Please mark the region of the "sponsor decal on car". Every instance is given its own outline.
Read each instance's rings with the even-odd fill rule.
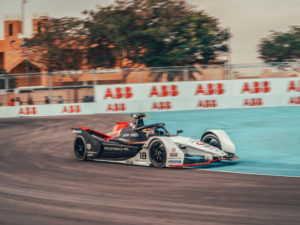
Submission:
[[[131,165],[135,163],[134,162],[133,160],[126,160],[126,163]]]
[[[178,155],[178,153],[170,153],[170,157],[177,157]]]
[[[181,164],[182,161],[180,160],[169,160],[168,163],[179,164]]]
[[[135,132],[129,135],[132,137],[138,137],[139,136],[138,133]]]
[[[87,143],[87,148],[89,151],[92,147],[93,146],[89,143]]]
[[[130,149],[128,148],[114,147],[104,147],[104,150],[113,151],[127,151]]]
[[[82,130],[78,129],[73,129],[73,133],[77,134],[81,134],[82,132]]]

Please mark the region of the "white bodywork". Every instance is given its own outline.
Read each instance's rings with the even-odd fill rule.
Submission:
[[[216,135],[221,143],[221,149],[226,152],[235,154],[235,146],[230,138],[224,130],[207,130],[204,134],[208,133],[212,133]]]
[[[193,139],[189,137],[177,136],[154,136],[150,138],[144,143],[143,148],[137,155],[129,159],[120,161],[112,161],[97,159],[94,161],[101,161],[119,163],[138,165],[145,166],[151,166],[151,161],[149,155],[149,150],[148,148],[151,142],[155,139],[159,139],[164,144],[167,154],[166,167],[170,167],[184,164],[185,155],[189,155],[198,156],[204,157],[205,161],[210,161],[214,159],[212,158],[222,159],[228,155],[227,153],[235,154],[235,147],[229,136],[222,130],[208,130],[204,134],[211,133],[217,136],[221,144],[221,149],[205,143],[198,139]]]

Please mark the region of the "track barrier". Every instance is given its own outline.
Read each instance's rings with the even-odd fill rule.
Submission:
[[[95,102],[85,103],[56,104],[34,105],[6,106],[0,106],[0,117],[3,118],[25,116],[48,116],[69,115],[86,114],[109,113],[123,113],[140,112],[163,111],[192,110],[215,109],[262,107],[300,106],[300,78],[293,78],[248,79],[230,80],[200,81],[165,82],[153,83],[124,84],[106,85],[93,85]]]

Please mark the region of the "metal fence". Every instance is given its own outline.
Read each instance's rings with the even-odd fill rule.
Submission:
[[[121,69],[104,69],[71,71],[61,71],[49,73],[5,74],[0,74],[0,105],[15,105],[50,104],[70,103],[85,102],[94,102],[94,85],[112,84],[160,82],[191,81],[217,80],[238,79],[257,79],[287,77],[300,77],[300,63],[270,63],[268,64],[245,64],[223,65],[207,65],[176,67],[135,68]]]

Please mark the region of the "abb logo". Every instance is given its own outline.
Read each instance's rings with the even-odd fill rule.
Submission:
[[[67,105],[69,106],[64,106],[62,112],[63,113],[80,113],[81,111],[80,105]]]
[[[252,98],[248,99],[245,99],[243,103],[244,106],[262,106],[263,104],[263,99],[261,98]]]
[[[300,80],[297,81],[299,82],[295,81],[290,81],[288,85],[287,91],[289,92],[291,91],[300,92]]]
[[[149,97],[154,97],[152,96],[161,97],[174,97],[179,95],[178,86],[176,85],[162,85],[160,86],[152,86],[150,92]]]
[[[154,102],[152,105],[152,109],[163,110],[167,109],[171,109],[172,108],[171,104],[172,103],[168,101],[166,102]]]
[[[197,106],[199,108],[213,108],[217,107],[217,100],[199,100]]]
[[[260,81],[256,81],[254,82],[245,82],[243,85],[241,92],[242,94],[247,93],[251,94],[264,93],[269,93],[271,90],[270,83],[268,81],[264,81],[258,82]]]
[[[289,104],[293,104],[298,105],[300,104],[300,96],[296,97],[291,97],[289,100]]]
[[[117,104],[108,104],[106,110],[107,111],[114,111],[112,112],[121,111],[125,111],[126,109],[126,105],[123,103],[119,103]]]
[[[25,108],[20,108],[18,114],[21,115],[36,115],[37,113],[37,108],[35,107],[23,107]]]
[[[200,84],[198,85],[196,90],[195,95],[201,94],[204,95],[212,95],[216,94],[217,95],[221,95],[225,93],[224,84],[222,83],[209,83],[205,85]]]
[[[133,97],[132,88],[130,87],[126,87],[120,88],[122,87],[117,87],[115,88],[107,88],[105,91],[104,97],[102,98],[107,99],[109,98],[114,99],[129,99]]]

